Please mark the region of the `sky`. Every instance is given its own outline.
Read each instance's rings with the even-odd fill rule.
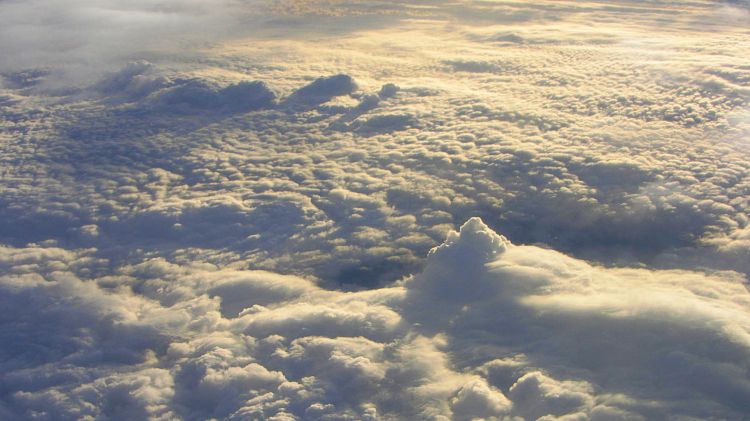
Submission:
[[[747,420],[750,416],[750,7],[748,1],[660,0],[588,1],[462,0],[135,0],[0,0],[0,420],[484,420],[488,421]]]

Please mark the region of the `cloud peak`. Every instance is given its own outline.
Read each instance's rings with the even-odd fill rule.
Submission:
[[[449,232],[444,243],[430,250],[428,258],[437,259],[445,258],[445,256],[453,256],[459,261],[465,259],[472,259],[472,262],[479,260],[486,262],[492,261],[499,254],[505,251],[512,244],[503,236],[498,234],[486,225],[480,217],[472,217],[465,222],[460,228],[458,232],[454,231]]]

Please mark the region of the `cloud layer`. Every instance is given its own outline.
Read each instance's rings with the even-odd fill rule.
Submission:
[[[750,412],[749,192],[750,81],[747,3],[702,1],[552,2],[244,2],[69,2],[62,6],[39,0],[0,2],[0,105],[0,403],[1,419],[526,419],[530,420],[747,419]]]
[[[750,297],[738,274],[600,268],[548,249],[513,245],[474,217],[429,254],[424,272],[391,287],[351,293],[324,290],[304,279],[266,272],[176,265],[157,259],[119,269],[115,274],[95,277],[99,262],[85,255],[52,248],[3,249],[2,262],[6,274],[1,281],[4,314],[0,331],[3,338],[3,412],[9,418],[69,419],[90,418],[275,419],[507,419],[606,419],[705,418],[740,419],[746,411],[750,386],[746,376],[750,359]]]

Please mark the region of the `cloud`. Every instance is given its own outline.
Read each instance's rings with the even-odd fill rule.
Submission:
[[[156,107],[162,108],[163,112],[180,112],[189,113],[198,111],[223,112],[246,112],[274,106],[276,95],[269,89],[265,83],[258,81],[244,81],[223,87],[218,87],[206,81],[198,79],[179,82],[157,94],[154,100]]]
[[[0,262],[1,343],[0,418],[309,419],[744,419],[748,411],[748,160],[746,140],[749,128],[744,14],[737,3],[633,1],[627,3],[435,2],[281,2],[271,6],[250,2],[66,3],[0,1],[0,51],[5,58],[0,85]]]
[[[2,250],[6,269],[1,282],[6,311],[0,331],[15,346],[2,348],[16,357],[4,359],[3,409],[11,415],[69,419],[87,416],[117,418],[137,417],[226,418],[287,416],[305,418],[336,416],[354,418],[370,416],[422,418],[441,416],[457,419],[520,417],[531,419],[559,417],[593,419],[651,419],[665,416],[741,418],[750,386],[745,376],[750,344],[750,298],[740,276],[732,272],[714,273],[599,268],[548,249],[513,245],[478,219],[471,219],[431,252],[425,270],[397,286],[358,292],[326,291],[303,279],[263,272],[157,263],[85,280],[71,271],[94,264],[83,250],[77,254],[48,248]],[[20,330],[17,323],[33,323],[34,331]]]
[[[240,22],[249,23],[254,21],[252,10],[258,4],[221,1],[208,6],[198,1],[175,1],[161,2],[145,0],[123,5],[113,1],[96,2],[85,0],[77,0],[61,5],[43,0],[37,0],[30,2],[6,1],[0,7],[7,25],[3,25],[3,41],[0,45],[0,50],[9,60],[4,63],[3,70],[66,65],[77,71],[79,75],[68,72],[68,78],[79,82],[84,80],[81,76],[90,77],[135,55],[179,50],[179,42],[187,43],[194,47],[200,43],[215,41],[227,36],[230,27],[237,29]],[[182,49],[181,53],[187,53],[187,49]]]
[[[418,125],[417,119],[413,116],[408,114],[390,114],[388,115],[377,115],[363,121],[359,124],[356,124],[355,130],[361,133],[367,134],[382,133],[386,133],[403,130]]]
[[[351,76],[344,74],[339,74],[331,76],[318,78],[309,84],[300,88],[290,95],[285,101],[289,104],[296,104],[312,106],[324,103],[335,97],[351,94],[358,88]]]
[[[117,98],[121,96],[126,100],[135,100],[140,99],[160,89],[167,87],[171,83],[168,79],[159,75],[155,75],[155,66],[150,62],[141,60],[126,64],[122,69],[104,76],[99,82],[95,84],[94,89],[106,96]]]

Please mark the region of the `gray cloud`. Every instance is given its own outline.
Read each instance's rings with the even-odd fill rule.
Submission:
[[[4,359],[3,410],[14,416],[65,419],[87,416],[122,419],[132,417],[201,419],[285,416],[295,418],[343,417],[428,418],[438,415],[456,419],[520,417],[580,417],[594,419],[650,419],[672,416],[738,419],[747,411],[748,319],[748,294],[737,274],[599,268],[550,250],[512,244],[473,218],[430,253],[425,271],[397,286],[354,293],[326,291],[306,280],[264,272],[175,265],[156,260],[121,270],[115,275],[80,278],[97,264],[85,254],[50,248],[3,249],[2,261],[7,273],[1,280],[6,315],[0,324],[8,355],[22,355]],[[34,331],[19,329],[18,323],[34,323]]]

